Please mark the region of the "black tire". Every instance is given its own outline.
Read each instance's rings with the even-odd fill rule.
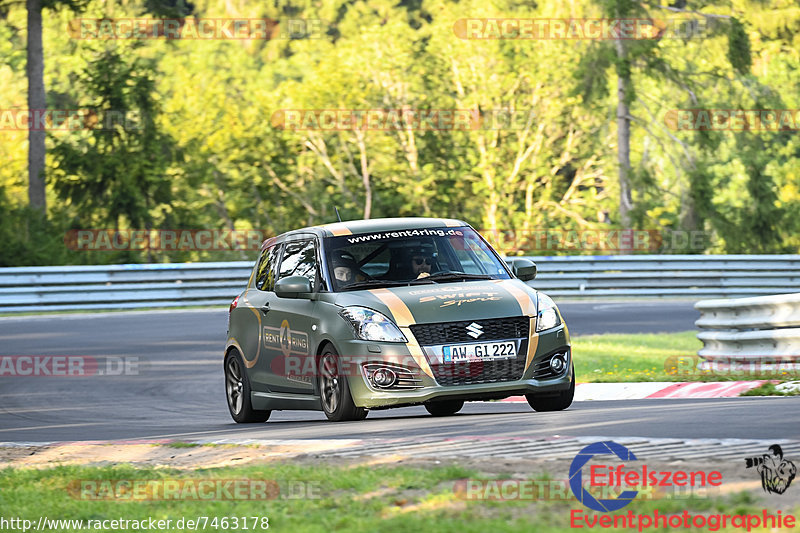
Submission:
[[[356,406],[353,401],[347,377],[342,375],[338,355],[335,349],[329,345],[323,352],[319,359],[320,393],[320,398],[323,410],[329,420],[335,422],[363,420],[367,415],[367,410]]]
[[[225,358],[224,367],[227,405],[232,418],[238,423],[262,423],[268,420],[271,414],[271,410],[253,410],[251,400],[251,389],[243,360],[238,350],[232,349]]]
[[[455,414],[463,408],[464,404],[464,400],[443,400],[439,401],[435,401],[426,403],[424,405],[426,409],[432,416],[436,417],[451,416]]]
[[[538,412],[548,412],[564,410],[570,406],[574,398],[575,388],[575,374],[573,365],[572,370],[572,380],[569,388],[561,392],[557,395],[543,395],[529,394],[525,395],[526,399],[531,407]]]

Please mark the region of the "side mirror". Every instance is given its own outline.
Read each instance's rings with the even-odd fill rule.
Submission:
[[[312,291],[311,283],[309,279],[303,276],[291,276],[280,279],[276,282],[274,288],[274,292],[278,297],[287,298],[298,298],[303,297],[300,295],[309,295]]]
[[[513,274],[519,279],[523,281],[529,281],[535,279],[537,272],[537,267],[535,263],[527,259],[519,258],[510,258],[505,261],[510,264]]]

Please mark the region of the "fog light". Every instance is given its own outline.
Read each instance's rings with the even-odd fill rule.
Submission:
[[[388,368],[379,368],[372,373],[370,378],[375,387],[384,388],[390,387],[396,383],[397,377],[394,371]]]
[[[550,363],[550,367],[552,371],[556,374],[563,372],[566,367],[566,362],[564,354],[556,354],[551,358]]]

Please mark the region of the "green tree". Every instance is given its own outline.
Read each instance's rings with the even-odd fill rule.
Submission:
[[[168,206],[172,198],[171,185],[167,171],[175,155],[173,141],[157,127],[156,121],[159,110],[155,95],[155,73],[152,65],[143,59],[126,60],[116,51],[112,49],[100,52],[95,60],[90,62],[79,81],[82,107],[97,110],[100,122],[87,132],[57,140],[53,152],[57,164],[54,174],[54,188],[59,196],[77,208],[76,215],[83,223],[101,222],[117,228],[122,224],[135,228],[152,228],[159,211]]]

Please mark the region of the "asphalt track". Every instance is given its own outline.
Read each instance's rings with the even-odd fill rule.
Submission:
[[[81,377],[0,377],[0,442],[41,442],[157,438],[190,439],[212,438],[275,439],[448,437],[470,435],[517,437],[553,436],[628,436],[682,438],[800,439],[800,415],[796,398],[741,398],[702,400],[624,400],[605,402],[576,402],[568,411],[557,413],[535,413],[525,404],[491,402],[468,404],[460,414],[449,419],[432,418],[420,407],[371,412],[366,422],[331,424],[319,412],[276,412],[266,425],[236,425],[231,421],[224,400],[221,354],[225,333],[225,310],[186,310],[0,318],[0,355],[88,355],[102,362],[109,358],[114,371],[122,357],[135,364],[120,375],[97,375]],[[642,303],[568,303],[560,306],[573,334],[616,332],[671,332],[692,329],[696,315],[691,302],[646,302]]]

